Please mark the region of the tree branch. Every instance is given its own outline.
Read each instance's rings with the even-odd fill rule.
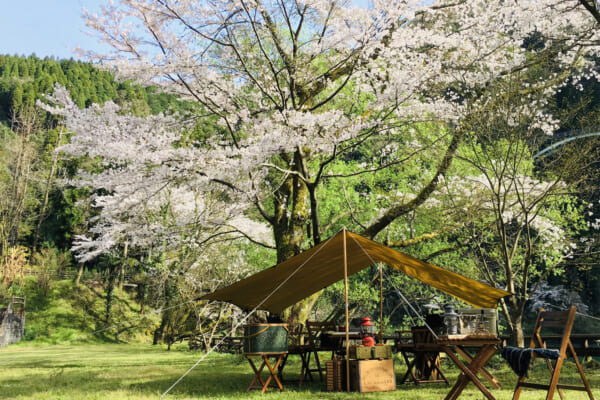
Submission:
[[[437,170],[435,175],[431,180],[420,192],[415,198],[407,203],[396,206],[386,211],[384,215],[381,217],[365,230],[362,233],[363,236],[373,239],[376,235],[384,229],[397,218],[414,210],[426,201],[429,197],[436,189],[439,183],[440,177],[446,174],[451,165],[453,158],[456,153],[459,144],[465,136],[464,130],[455,130],[450,144]]]

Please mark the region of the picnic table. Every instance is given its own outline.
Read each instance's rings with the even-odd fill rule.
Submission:
[[[440,353],[446,353],[449,359],[460,369],[461,373],[444,400],[456,400],[470,381],[490,400],[495,400],[494,396],[483,384],[478,375],[480,375],[495,388],[500,388],[500,382],[484,367],[496,352],[501,341],[496,335],[488,334],[486,335],[440,335],[436,337],[432,335],[426,340],[416,340],[411,343],[397,343],[396,348],[406,357],[408,369],[404,377],[403,382],[410,376],[416,384],[431,382],[448,382],[437,363]],[[412,331],[413,337],[418,337],[423,334],[422,330],[416,329]],[[406,353],[414,353],[414,360],[408,360]],[[416,363],[421,359],[421,365]]]
[[[216,346],[216,351],[221,353],[225,353],[238,354],[242,352],[243,342],[243,337],[239,336],[218,336],[213,338],[211,342],[211,347]]]

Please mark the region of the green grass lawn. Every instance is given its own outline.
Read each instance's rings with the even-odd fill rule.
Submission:
[[[202,357],[203,353],[188,351],[186,346],[176,347],[169,352],[163,347],[144,344],[119,344],[56,346],[42,348],[13,346],[0,350],[0,399],[157,399],[181,376]],[[432,384],[416,386],[412,384],[399,385],[396,391],[375,393],[345,393],[325,392],[325,382],[306,383],[300,388],[295,384],[285,384],[283,394],[272,388],[262,396],[259,391],[245,392],[254,375],[247,361],[241,355],[234,355],[212,353],[163,398],[165,399],[257,399],[274,398],[283,400],[294,399],[443,399],[449,388],[443,384]],[[490,362],[490,369],[504,386],[501,390],[490,389],[498,400],[511,399],[516,377],[499,357]],[[600,399],[600,369],[586,368],[586,372],[596,399]],[[291,356],[283,374],[286,379],[296,379],[301,363]],[[462,394],[460,399],[484,399],[480,392],[471,383]],[[568,363],[563,372],[566,382],[579,383],[573,367]],[[525,400],[546,398],[544,392],[527,390],[520,398]],[[452,383],[456,378],[458,371],[444,360],[443,368]],[[541,383],[545,366],[537,363],[533,368],[532,376]],[[567,400],[587,399],[584,392],[565,391]],[[395,361],[398,380],[402,376],[405,366],[396,357]]]

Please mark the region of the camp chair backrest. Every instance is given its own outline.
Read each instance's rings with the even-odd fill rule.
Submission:
[[[434,343],[433,333],[427,328],[423,326],[419,326],[417,327],[411,327],[412,337],[414,344],[421,344]]]
[[[294,328],[289,329],[288,337],[289,339],[289,346],[299,346],[305,344],[303,343],[304,325],[302,324],[297,324],[299,325],[292,327]]]
[[[570,342],[570,338],[576,313],[576,308],[574,306],[567,310],[557,311],[548,311],[541,309],[538,315],[537,319],[531,339],[530,348],[546,348],[546,341],[545,337],[554,333],[558,333],[560,337],[560,350],[561,355],[568,356],[566,353]]]
[[[309,344],[308,345],[307,367],[306,372],[307,376],[312,379],[311,372],[318,372],[321,380],[323,379],[323,366],[322,368],[318,352],[321,351],[331,351],[331,356],[332,360],[336,349],[335,343],[331,339],[327,337],[326,332],[336,331],[336,325],[334,321],[306,321],[306,328],[308,335]],[[315,366],[310,368],[311,358],[311,353],[313,357]]]
[[[590,399],[594,400],[591,390],[575,351],[570,338],[576,313],[576,307],[572,306],[570,309],[562,311],[548,311],[541,309],[538,315],[530,343],[530,349],[547,348],[545,336],[549,333],[560,331],[559,357],[554,364],[548,359],[545,360],[551,375],[550,382],[547,384],[525,382],[526,376],[521,377],[518,382],[513,396],[513,400],[517,400],[523,387],[537,389],[547,390],[546,400],[551,400],[557,389],[562,400],[564,398],[561,389],[579,390],[587,392]],[[558,384],[559,377],[563,363],[566,358],[572,358],[576,365],[580,376],[584,386]]]
[[[333,344],[328,342],[326,338],[326,332],[334,331],[337,329],[336,325],[334,321],[307,321],[306,326],[308,334],[309,342],[311,346],[316,349],[323,350],[332,350]]]

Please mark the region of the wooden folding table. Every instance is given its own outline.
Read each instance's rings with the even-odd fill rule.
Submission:
[[[490,400],[496,400],[491,393],[483,384],[477,375],[480,374],[492,384],[496,388],[500,387],[499,382],[484,367],[496,352],[501,340],[495,335],[478,335],[468,336],[457,335],[445,337],[440,336],[435,342],[439,350],[445,352],[448,356],[459,368],[461,372],[456,382],[444,400],[456,400],[469,382],[473,382],[484,395]],[[474,356],[469,352],[470,348],[475,351]],[[465,361],[460,361],[459,354]]]
[[[280,364],[287,354],[287,352],[262,352],[258,353],[244,353],[244,357],[248,360],[255,374],[254,377],[247,390],[250,391],[254,389],[259,390],[263,393],[267,390],[272,380],[278,389],[283,392],[283,387],[281,382],[278,377],[278,369]],[[266,365],[269,374],[265,381],[262,376],[262,373]],[[259,368],[257,368],[254,362],[255,359],[262,360],[262,362]],[[274,364],[268,360],[273,357],[274,361]],[[261,385],[256,385],[257,381],[259,381]]]

